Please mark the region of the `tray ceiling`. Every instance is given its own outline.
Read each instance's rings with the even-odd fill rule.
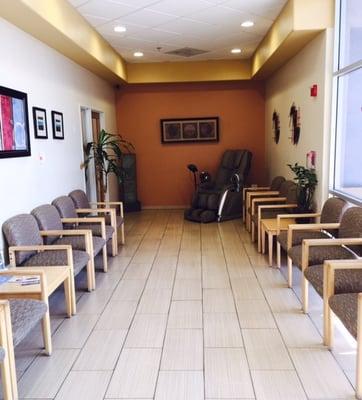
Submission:
[[[121,55],[128,62],[194,61],[205,60],[249,58],[268,30],[286,2],[286,0],[87,0],[68,0],[78,11]],[[178,55],[165,54],[186,47],[205,51],[205,53],[186,58]],[[248,28],[244,28],[240,26],[242,22],[252,20],[255,26]],[[127,31],[123,33],[114,32],[114,26],[125,26]],[[239,54],[230,54],[231,48],[239,48],[243,51]],[[144,56],[140,58],[133,57],[136,51],[144,52]]]

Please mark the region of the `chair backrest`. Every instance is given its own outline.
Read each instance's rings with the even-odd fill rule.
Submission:
[[[283,183],[286,181],[284,177],[280,176],[276,176],[272,181],[270,187],[271,190],[274,191],[278,191]]]
[[[348,204],[346,201],[337,197],[334,197],[327,199],[323,206],[321,213],[321,217],[320,219],[321,223],[339,223],[341,220],[343,213],[345,210]]]
[[[48,204],[42,205],[33,209],[31,213],[35,218],[38,224],[40,230],[48,231],[51,230],[63,230],[63,225],[60,216],[55,206]],[[51,244],[58,239],[59,236],[46,236],[43,241],[47,244]]]
[[[214,179],[215,188],[219,189],[226,185],[230,184],[232,178],[234,174],[238,174],[242,185],[245,181],[247,175],[250,169],[251,159],[252,156],[250,152],[246,150],[226,150],[223,155],[220,165],[216,173],[215,180]]]
[[[69,196],[72,200],[76,208],[89,208],[91,207],[88,199],[86,193],[82,190],[78,189],[69,193]]]
[[[279,190],[280,194],[280,197],[287,197],[288,191],[289,191],[289,187],[292,187],[296,185],[293,181],[287,180],[285,180],[281,185]]]
[[[78,216],[76,210],[76,209],[72,200],[69,196],[61,196],[53,200],[52,205],[55,206],[61,218],[77,218]]]
[[[7,220],[3,223],[2,228],[6,241],[9,247],[12,246],[41,245],[43,244],[43,242],[36,219],[32,215],[28,214],[19,214]],[[35,251],[29,251],[25,252],[16,252],[16,264],[20,265],[26,261],[29,258],[37,252]]]
[[[287,204],[297,204],[298,198],[298,189],[297,185],[293,182],[288,187],[288,188],[286,196],[287,200],[286,201]]]
[[[362,238],[362,207],[352,207],[347,209],[343,215],[341,221],[340,227],[338,231],[338,238]],[[356,253],[360,258],[362,255],[362,245],[358,245],[354,246],[348,245],[348,247]]]

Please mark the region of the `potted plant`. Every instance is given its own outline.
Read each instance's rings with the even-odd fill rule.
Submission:
[[[290,169],[294,172],[295,176],[294,180],[297,182],[297,195],[298,213],[313,213],[313,199],[316,187],[318,183],[316,173],[314,169],[309,169],[296,163],[293,165],[287,164]],[[302,220],[304,219],[298,219],[298,222],[303,223],[310,222],[310,219]]]
[[[105,201],[105,197],[108,190],[108,183],[109,175],[113,173],[117,176],[119,180],[122,180],[123,172],[121,162],[122,154],[126,152],[132,152],[134,149],[133,145],[129,142],[125,140],[120,136],[109,133],[102,129],[99,134],[97,141],[87,143],[85,147],[85,159],[82,165],[83,168],[88,168],[90,161],[94,160],[97,184],[100,190],[101,197],[100,201]]]

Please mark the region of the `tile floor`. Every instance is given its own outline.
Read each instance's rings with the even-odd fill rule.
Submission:
[[[25,399],[89,400],[112,399],[198,400],[207,399],[236,399],[283,400],[316,399],[323,400],[354,399],[355,342],[339,324],[336,330],[336,347],[332,354],[321,343],[322,304],[317,295],[312,293],[310,315],[303,315],[300,310],[298,281],[299,273],[295,273],[295,290],[287,289],[284,267],[281,271],[267,267],[266,257],[259,255],[239,220],[217,224],[201,225],[185,222],[181,211],[147,211],[127,217],[127,244],[122,248],[118,257],[111,259],[108,273],[97,272],[97,289],[93,294],[78,290],[78,314],[70,319],[64,319],[63,293],[59,291],[51,298],[51,306],[54,352],[51,357],[42,356],[40,329],[35,330],[16,351],[20,398]],[[77,279],[77,287],[85,287],[84,275]]]

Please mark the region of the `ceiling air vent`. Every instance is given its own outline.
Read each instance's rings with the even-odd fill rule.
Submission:
[[[182,57],[191,57],[202,54],[207,53],[208,51],[197,49],[192,48],[188,47],[184,47],[184,48],[177,49],[173,51],[166,52],[165,54],[181,56]]]

